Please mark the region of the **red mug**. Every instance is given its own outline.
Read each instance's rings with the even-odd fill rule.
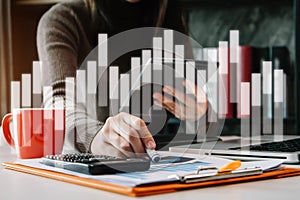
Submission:
[[[42,157],[46,155],[52,155],[61,153],[63,147],[65,131],[65,113],[64,109],[54,109],[32,108],[19,108],[13,110],[13,113],[9,113],[5,115],[2,121],[2,126],[4,137],[10,146],[16,149],[17,154],[19,158],[24,159],[34,158],[38,158]],[[13,124],[13,131],[10,130],[10,124],[11,120]]]

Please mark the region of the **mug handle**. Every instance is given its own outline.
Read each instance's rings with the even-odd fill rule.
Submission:
[[[10,122],[12,118],[12,113],[9,113],[5,115],[2,121],[2,127],[4,136],[6,140],[11,147],[15,147],[15,144],[11,134],[10,127]]]

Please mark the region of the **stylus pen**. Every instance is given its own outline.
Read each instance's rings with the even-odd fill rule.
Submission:
[[[161,158],[159,154],[159,153],[154,150],[148,149],[146,149],[146,151],[149,156],[153,162],[159,162]]]

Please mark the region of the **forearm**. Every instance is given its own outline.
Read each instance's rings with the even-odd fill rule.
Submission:
[[[57,81],[51,85],[52,89],[52,92],[48,94],[45,93],[44,106],[46,108],[54,108],[58,105],[62,105],[65,110],[65,137],[64,150],[69,151],[75,151],[77,150],[81,152],[86,152],[90,151],[90,146],[93,139],[95,135],[99,132],[103,125],[103,123],[92,117],[87,111],[86,105],[79,103],[75,103],[73,98],[68,97],[66,94],[66,83],[65,79],[60,81]]]

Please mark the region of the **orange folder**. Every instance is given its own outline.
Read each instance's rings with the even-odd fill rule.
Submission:
[[[238,183],[252,181],[268,179],[288,177],[293,176],[300,175],[300,169],[294,168],[284,168],[279,170],[268,172],[263,173],[259,175],[248,176],[226,179],[214,181],[209,181],[194,183],[187,184],[179,183],[163,183],[152,185],[132,187],[127,187],[108,183],[96,180],[89,179],[52,171],[36,168],[26,166],[18,164],[7,162],[9,163],[3,163],[5,169],[9,169],[40,176],[50,178],[57,180],[80,185],[98,189],[104,190],[121,194],[135,197],[166,193],[195,188],[209,187],[210,186]]]

